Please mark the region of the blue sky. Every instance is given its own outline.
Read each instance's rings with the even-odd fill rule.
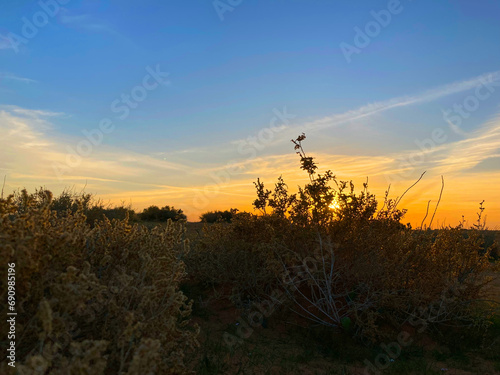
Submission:
[[[5,139],[0,154],[0,173],[7,175],[9,188],[44,185],[56,191],[66,186],[85,186],[112,201],[125,200],[140,208],[149,204],[172,204],[184,207],[194,221],[199,212],[221,206],[248,206],[253,195],[251,182],[261,175],[271,182],[280,174],[290,172],[291,182],[302,178],[291,170],[297,166],[288,140],[306,130],[309,149],[343,177],[357,179],[373,176],[376,190],[387,187],[387,174],[400,168],[394,160],[413,150],[437,128],[445,130],[447,140],[433,148],[419,165],[394,180],[403,187],[424,169],[430,169],[430,182],[407,203],[419,214],[421,203],[440,188],[438,175],[444,174],[461,185],[472,184],[462,197],[450,189],[449,206],[456,200],[469,204],[459,209],[473,213],[482,198],[478,191],[482,186],[471,172],[500,180],[498,135],[496,131],[500,85],[483,88],[486,98],[468,102],[475,108],[461,116],[459,129],[444,121],[442,111],[463,104],[488,77],[497,82],[500,65],[500,3],[496,1],[383,1],[257,0],[227,1],[99,1],[42,1],[57,6],[33,37],[27,37],[22,27],[44,9],[35,1],[19,1],[0,5],[0,101]],[[102,118],[112,119],[115,128],[75,167],[68,168],[63,178],[36,164],[36,160],[45,160],[45,166],[66,158],[68,144],[74,148],[84,137],[82,130],[98,129]],[[118,119],[110,104],[143,83],[149,68],[168,72],[168,84],[158,85],[123,119]],[[254,153],[238,151],[238,145],[271,125],[277,108],[295,116]],[[356,27],[365,32],[377,20],[373,14],[391,14],[385,25],[380,24],[362,48],[355,44]],[[246,166],[222,183],[209,174],[235,162]],[[451,168],[449,158],[465,145],[473,161]],[[489,207],[495,225],[500,224],[500,206],[492,188],[483,192],[491,200]],[[203,193],[205,204],[193,203],[191,195],[215,184],[218,193]],[[486,138],[489,151],[478,156],[474,145]],[[395,164],[386,168],[367,167],[366,160],[375,160],[378,167],[387,159]],[[347,60],[341,46],[348,44],[359,50]],[[13,50],[12,33],[27,39]],[[443,219],[454,215],[444,207]],[[25,139],[18,139],[21,126]]]

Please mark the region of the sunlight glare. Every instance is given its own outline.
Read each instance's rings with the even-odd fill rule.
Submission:
[[[335,210],[340,209],[340,206],[338,202],[336,201],[332,201],[332,202],[329,207],[330,208]]]

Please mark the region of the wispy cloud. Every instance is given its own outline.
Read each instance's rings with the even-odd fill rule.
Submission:
[[[48,111],[27,109],[14,106],[0,106],[0,133],[4,135],[0,139],[0,167],[18,173],[22,171],[23,179],[29,182],[26,176],[45,176],[43,181],[56,181],[57,175],[52,168],[55,162],[65,166],[69,158],[73,157],[71,147],[77,144],[82,138],[65,136],[54,132],[49,119],[63,114]],[[194,184],[199,171],[187,165],[157,159],[150,156],[103,144],[94,150],[91,155],[82,158],[78,166],[69,170],[56,185],[61,185],[81,182],[82,178],[98,181],[105,179],[120,186],[116,191],[122,191],[128,189],[137,184],[164,185],[166,181],[170,182],[169,186]]]
[[[488,73],[469,79],[440,86],[415,95],[398,97],[383,101],[373,103],[362,106],[356,109],[339,114],[330,116],[301,125],[296,129],[318,130],[343,124],[380,113],[392,109],[431,101],[451,95],[467,91],[476,87],[482,84],[487,80],[491,80],[496,81],[500,80],[500,70],[494,72]]]
[[[93,33],[101,33],[110,35],[123,44],[131,48],[138,49],[139,47],[135,42],[118,30],[116,26],[106,21],[87,13],[76,13],[66,8],[62,8],[59,17],[61,24],[71,28],[79,29],[86,32]]]
[[[500,81],[500,70],[483,74],[472,78],[448,84],[443,85],[430,89],[418,94],[402,96],[382,101],[367,104],[348,111],[305,122],[293,121],[293,125],[283,127],[279,134],[274,141],[268,143],[267,146],[273,146],[280,143],[288,142],[291,137],[294,137],[303,132],[309,133],[318,131],[351,123],[355,121],[368,118],[396,108],[400,108],[432,101],[473,89],[483,84],[487,81]],[[228,146],[219,148],[226,151],[228,147],[234,147],[246,139],[238,139],[230,142]]]
[[[29,84],[34,83],[38,82],[37,81],[29,78],[19,76],[12,73],[6,72],[0,72],[0,80],[6,80],[17,81]],[[1,39],[0,42],[0,49],[2,49],[1,44]]]
[[[73,27],[91,32],[102,33],[106,33],[123,39],[129,42],[131,41],[124,37],[121,33],[117,31],[115,27],[109,23],[89,14],[78,14],[74,13],[67,9],[62,9],[61,14],[59,18],[61,23],[68,26]]]
[[[427,170],[434,171],[438,174],[459,172],[468,169],[497,154],[500,146],[500,121],[497,119],[468,134],[463,134],[464,139],[435,146],[429,150],[409,149],[399,152],[391,152],[390,148],[383,152],[383,156],[321,153],[315,153],[323,165],[328,165],[340,176],[351,178],[358,176],[384,176],[395,174],[406,176],[398,179],[404,182],[413,178],[413,174]],[[294,172],[296,168],[296,161],[290,159],[290,153],[277,154],[275,145],[286,141],[303,131],[309,133],[370,117],[388,110],[428,102],[476,88],[486,81],[500,81],[500,70],[472,78],[436,87],[418,94],[398,97],[385,101],[372,103],[343,113],[304,123],[295,122],[293,126],[289,127],[274,141],[266,145],[266,152],[258,152],[259,157],[243,160],[231,163],[231,167],[240,171],[232,180],[253,179],[257,176],[275,176],[284,173],[298,177]],[[228,169],[228,165],[214,165],[203,169],[199,172],[204,176],[215,173],[224,174]],[[409,166],[415,173],[408,173],[408,167],[401,167],[401,162],[416,154],[424,154],[422,161]],[[217,147],[217,153],[227,152],[229,148],[236,152],[235,146],[243,139]]]
[[[39,110],[27,109],[12,105],[1,105],[0,110],[6,110],[14,113],[21,116],[33,118],[41,120],[42,118],[49,117],[56,117],[66,115],[61,112],[56,112],[44,110]]]
[[[108,32],[114,34],[118,34],[114,28],[111,25],[88,14],[72,14],[66,9],[60,17],[60,22],[66,25],[71,25],[83,29],[90,31],[100,32],[101,31]]]
[[[459,171],[473,168],[483,161],[490,158],[499,156],[500,150],[500,117],[498,117],[483,126],[478,130],[470,134],[468,138],[459,141],[455,143],[444,145],[443,149],[447,155],[439,160],[439,166],[448,171]]]

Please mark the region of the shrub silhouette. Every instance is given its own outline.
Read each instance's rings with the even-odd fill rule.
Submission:
[[[158,206],[153,205],[143,210],[143,211],[140,215],[141,221],[150,221],[165,222],[169,220],[176,221],[182,220],[186,220],[187,218],[183,211],[179,209],[175,209],[174,207],[166,206],[160,209]]]
[[[211,211],[204,213],[200,216],[200,221],[208,223],[223,222],[225,222],[230,223],[239,210],[231,208],[230,210],[221,211],[217,210],[215,211]]]

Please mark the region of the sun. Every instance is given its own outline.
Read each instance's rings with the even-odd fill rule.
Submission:
[[[333,202],[329,205],[329,209],[330,208],[335,210],[340,209],[340,206],[338,202],[336,201],[331,201]]]

